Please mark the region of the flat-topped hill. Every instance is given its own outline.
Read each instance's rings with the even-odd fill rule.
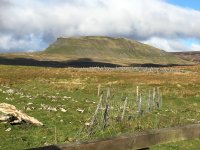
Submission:
[[[88,58],[96,61],[107,62],[123,65],[138,64],[150,63],[155,64],[187,64],[188,62],[162,50],[156,48],[136,41],[127,39],[125,38],[116,38],[96,36],[86,36],[84,37],[77,37],[63,38],[59,38],[47,48],[44,52],[45,54],[49,54],[62,55],[62,57],[73,58],[71,59],[82,58]]]

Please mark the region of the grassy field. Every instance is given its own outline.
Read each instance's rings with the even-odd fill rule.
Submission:
[[[140,131],[151,129],[169,127],[200,122],[200,66],[188,67],[175,67],[164,70],[165,68],[156,71],[141,69],[143,70],[133,70],[95,69],[54,68],[36,67],[12,66],[0,65],[0,102],[3,102],[15,105],[16,107],[29,115],[35,117],[46,125],[42,127],[37,127],[25,124],[13,126],[6,124],[0,124],[0,149],[22,149],[58,143],[58,144],[82,140],[87,140],[114,136],[129,132]],[[100,83],[104,91],[109,86],[111,86],[111,91],[116,101],[121,101],[123,95],[127,95],[132,102],[136,101],[136,85],[145,92],[150,88],[159,87],[163,95],[163,107],[159,110],[154,111],[133,119],[121,122],[113,122],[104,130],[100,130],[89,136],[87,130],[85,123],[90,121],[98,102],[97,92],[97,88]],[[200,140],[192,140],[194,141],[181,142],[152,147],[152,149],[200,149]],[[10,127],[12,131],[4,131]],[[82,112],[77,110],[85,110]],[[67,112],[62,111],[63,109]],[[173,71],[168,70],[173,69]]]

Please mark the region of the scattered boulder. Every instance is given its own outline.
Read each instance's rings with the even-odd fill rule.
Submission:
[[[28,123],[30,123],[38,126],[42,126],[44,124],[42,123],[36,119],[32,117],[31,117],[24,113],[16,109],[17,108],[13,105],[5,103],[0,103],[0,111],[2,114],[0,117],[0,122],[8,123],[13,124],[18,124],[23,122]]]

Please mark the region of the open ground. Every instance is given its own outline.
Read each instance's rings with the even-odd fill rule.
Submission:
[[[124,69],[116,68],[56,68],[45,67],[18,66],[0,65],[0,102],[4,102],[15,105],[19,109],[31,116],[35,117],[44,124],[43,128],[25,124],[13,126],[8,124],[0,124],[1,128],[0,133],[0,149],[21,149],[41,146],[58,143],[59,144],[69,142],[80,141],[115,136],[124,133],[152,129],[177,126],[200,122],[200,100],[200,65],[192,66],[159,68],[128,68]],[[162,92],[163,101],[163,105],[161,109],[146,113],[138,117],[133,117],[132,119],[120,122],[112,122],[105,130],[98,130],[89,136],[86,123],[90,121],[93,115],[99,100],[97,96],[98,88],[99,83],[103,92],[107,87],[111,87],[111,92],[116,101],[121,101],[125,94],[133,104],[136,100],[136,87],[139,86],[140,90],[146,93],[150,88],[159,87]],[[184,148],[186,144],[188,149],[194,149],[199,148],[200,140],[189,141],[152,147],[152,149],[179,149]],[[11,127],[11,131],[6,130]],[[125,115],[129,113],[126,111]]]

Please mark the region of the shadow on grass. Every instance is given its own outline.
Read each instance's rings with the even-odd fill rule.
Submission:
[[[0,57],[0,64],[3,65],[11,65],[28,66],[32,66],[49,67],[62,68],[69,67],[73,67],[77,68],[84,67],[121,67],[120,65],[116,64],[108,63],[93,61],[92,59],[88,58],[81,58],[76,60],[60,61],[41,61],[29,58],[12,58]]]
[[[79,68],[96,67],[108,67],[113,68],[118,67],[122,67],[121,65],[117,64],[102,62],[93,61],[92,59],[88,58],[80,58],[75,60],[59,61],[47,61],[41,60],[41,61],[30,58],[14,58],[0,57],[0,64],[3,65],[10,65],[27,66],[33,66],[46,67],[63,68],[70,67]],[[147,63],[145,64],[131,64],[127,67],[167,67],[178,66],[182,66],[184,65],[172,64],[155,64]]]

